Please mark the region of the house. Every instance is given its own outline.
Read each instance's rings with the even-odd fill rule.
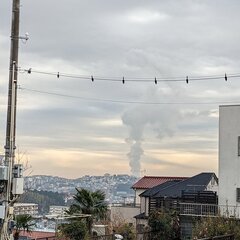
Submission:
[[[156,186],[172,180],[184,180],[188,178],[186,177],[177,177],[159,176],[145,176],[142,178],[133,185],[132,188],[134,189],[135,193],[135,206],[140,206],[140,199],[139,195],[148,189],[152,188]]]
[[[155,210],[162,209],[175,210],[182,213],[191,211],[191,215],[199,215],[199,208],[193,208],[189,209],[190,204],[205,204],[205,206],[209,204],[217,204],[218,179],[214,173],[201,173],[190,178],[183,180],[171,180],[163,183],[152,188],[147,190],[140,194],[140,215],[135,216],[136,220],[137,231],[142,232],[147,225],[148,219],[150,213]],[[217,210],[214,207],[212,211]]]
[[[154,176],[144,176],[132,186],[135,192],[135,200],[133,205],[124,204],[122,205],[115,205],[111,206],[110,211],[110,217],[112,222],[114,222],[120,219],[125,222],[131,224],[135,225],[136,221],[135,216],[140,214],[140,199],[139,194],[140,194],[146,190],[151,188],[162,183],[167,182],[171,180],[181,180],[188,179],[185,177],[170,177],[158,176],[160,177]]]

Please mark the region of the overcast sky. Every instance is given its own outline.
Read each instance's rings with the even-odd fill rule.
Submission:
[[[121,0],[70,0],[66,1],[48,0],[35,1],[21,0],[21,14],[20,31],[23,36],[27,31],[31,37],[27,43],[20,42],[19,66],[25,69],[81,75],[107,77],[120,79],[124,76],[126,82],[96,81],[53,76],[34,73],[19,73],[19,83],[22,88],[73,96],[72,98],[34,92],[22,89],[18,90],[17,131],[17,147],[19,152],[24,154],[23,160],[29,159],[34,174],[44,174],[75,178],[84,175],[101,175],[105,173],[117,174],[122,173],[148,175],[166,175],[189,176],[204,171],[218,171],[218,111],[219,103],[229,102],[238,103],[240,95],[240,78],[234,78],[224,81],[224,74],[239,73],[240,61],[239,40],[240,2],[236,0],[163,0],[159,1]],[[0,152],[4,152],[10,40],[11,0],[1,0],[0,14],[0,143],[2,147]],[[189,76],[189,84],[182,82],[159,82],[155,86],[154,78],[169,78]],[[191,76],[208,76],[221,75],[222,79],[218,80],[191,82]],[[152,78],[152,82],[127,82],[131,78]],[[140,104],[147,103],[212,103],[210,104]],[[122,101],[126,103],[117,103],[113,101]]]

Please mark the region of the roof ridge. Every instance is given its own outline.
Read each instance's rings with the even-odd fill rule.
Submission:
[[[147,176],[143,176],[141,179],[145,177],[152,178],[188,178],[190,177],[178,176],[153,176],[145,175]]]

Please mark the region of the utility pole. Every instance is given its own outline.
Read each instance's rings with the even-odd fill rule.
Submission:
[[[10,62],[9,67],[9,74],[8,97],[7,115],[6,134],[5,153],[5,157],[4,162],[0,169],[0,186],[1,184],[0,192],[1,196],[0,209],[0,236],[1,240],[5,240],[10,239],[11,233],[10,221],[12,220],[13,212],[13,202],[17,199],[18,195],[22,193],[21,186],[23,190],[22,166],[14,164],[15,157],[15,153],[16,145],[15,147],[16,129],[16,116],[17,94],[18,61],[19,41],[19,30],[20,8],[20,0],[12,0],[12,12],[11,35]]]

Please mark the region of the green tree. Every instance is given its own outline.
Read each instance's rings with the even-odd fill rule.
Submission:
[[[84,214],[88,214],[92,216],[86,218],[86,219],[87,226],[88,230],[90,236],[92,232],[92,228],[94,220],[98,220],[103,219],[106,217],[107,209],[107,205],[105,201],[105,193],[99,190],[93,192],[85,189],[76,189],[77,193],[74,196],[75,203],[71,205],[68,214],[75,214],[79,213]]]
[[[35,223],[33,223],[33,219],[31,215],[27,214],[22,214],[24,215],[16,215],[15,218],[15,227],[14,238],[15,240],[19,239],[19,235],[22,230],[24,231],[31,232],[33,228],[35,225]]]
[[[148,224],[151,229],[152,233],[152,235],[151,239],[171,240],[176,240],[180,239],[180,226],[178,214],[175,212],[170,212],[162,210],[158,210],[151,212],[148,220]]]
[[[86,239],[88,234],[87,235],[87,230],[85,222],[82,220],[74,220],[69,223],[61,224],[59,228],[60,233],[67,238],[68,238],[72,240],[82,240]]]

